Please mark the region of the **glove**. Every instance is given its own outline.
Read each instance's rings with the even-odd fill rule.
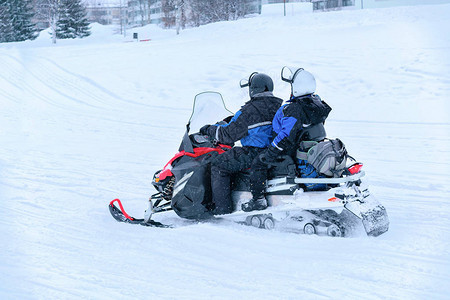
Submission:
[[[276,158],[281,154],[281,151],[276,148],[272,146],[271,146],[264,151],[264,152],[259,155],[259,160],[262,162],[267,164],[268,163],[275,162]]]
[[[203,125],[205,126],[201,127],[199,133],[200,131],[200,134],[204,135],[208,135],[208,130],[211,125]]]

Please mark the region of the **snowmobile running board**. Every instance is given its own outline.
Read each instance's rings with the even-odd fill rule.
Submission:
[[[293,183],[306,184],[339,184],[349,182],[353,182],[358,180],[365,175],[365,171],[362,171],[356,174],[344,177],[334,178],[294,178]],[[288,182],[289,178],[288,177],[284,177],[282,178],[277,178],[269,180],[270,185],[288,184],[293,182]]]

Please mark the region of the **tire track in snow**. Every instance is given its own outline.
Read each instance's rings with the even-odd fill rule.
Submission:
[[[125,102],[130,104],[145,105],[140,103],[125,100],[90,79],[86,77],[69,71],[63,68],[53,61],[47,58],[32,58],[32,62],[26,62],[31,59],[26,57],[22,60],[12,55],[5,55],[10,61],[7,67],[8,74],[2,76],[5,81],[16,88],[16,92],[26,93],[30,99],[38,99],[53,106],[65,109],[73,110],[73,107],[80,111],[86,106],[95,109],[101,109],[105,108],[112,109],[117,101]],[[5,65],[5,59],[2,59],[2,64]],[[10,93],[9,98],[14,99]],[[71,90],[71,95],[66,92]]]
[[[22,99],[26,99],[27,100],[18,103],[24,105],[32,103],[36,105],[39,104],[34,101],[38,100],[56,107],[61,108],[66,110],[69,107],[61,101],[61,94],[53,87],[48,82],[50,81],[48,77],[40,78],[33,73],[36,63],[34,62],[26,64],[17,57],[10,55],[5,55],[15,64],[8,70],[8,74],[4,78],[8,83],[16,88],[16,90],[12,92]],[[41,65],[36,68],[46,69],[46,65]],[[63,93],[64,98],[70,98],[67,94]],[[58,74],[53,74],[53,77],[58,77]]]
[[[23,84],[21,84],[20,80],[23,76],[25,72],[24,66],[21,64],[11,56],[6,54],[7,53],[2,53],[0,61],[0,69],[2,70],[0,73],[0,95],[4,99],[8,99],[12,102],[16,103],[20,103],[20,96],[23,92]]]
[[[114,99],[117,101],[126,103],[127,104],[131,104],[139,106],[143,106],[147,107],[148,105],[144,103],[133,101],[129,99],[125,99],[119,96],[112,92],[93,80],[87,77],[70,71],[66,69],[52,60],[46,58],[45,60],[50,64],[54,65],[55,68],[68,75],[79,79],[83,82],[88,86],[92,87],[93,90],[97,90],[99,94],[93,94],[98,100],[99,102],[111,105],[111,101],[104,101],[102,95],[108,95],[110,99],[108,100]]]

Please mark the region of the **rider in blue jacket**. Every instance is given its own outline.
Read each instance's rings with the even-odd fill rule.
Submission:
[[[276,135],[270,145],[265,151],[258,155],[252,163],[250,179],[251,185],[252,198],[249,202],[242,204],[242,210],[246,211],[259,210],[265,209],[268,205],[267,201],[264,195],[264,191],[268,170],[277,157],[283,154],[294,156],[297,149],[301,141],[305,140],[312,141],[319,141],[325,138],[326,134],[323,125],[331,109],[319,96],[315,94],[316,85],[314,76],[310,73],[302,69],[298,69],[289,80],[291,84],[291,98],[276,113],[272,123],[273,129]]]

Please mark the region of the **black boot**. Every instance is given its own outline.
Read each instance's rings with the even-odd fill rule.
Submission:
[[[266,197],[262,197],[257,199],[252,199],[248,202],[241,205],[241,209],[246,212],[248,212],[256,210],[263,210],[267,208],[268,207],[267,200],[264,198]]]

